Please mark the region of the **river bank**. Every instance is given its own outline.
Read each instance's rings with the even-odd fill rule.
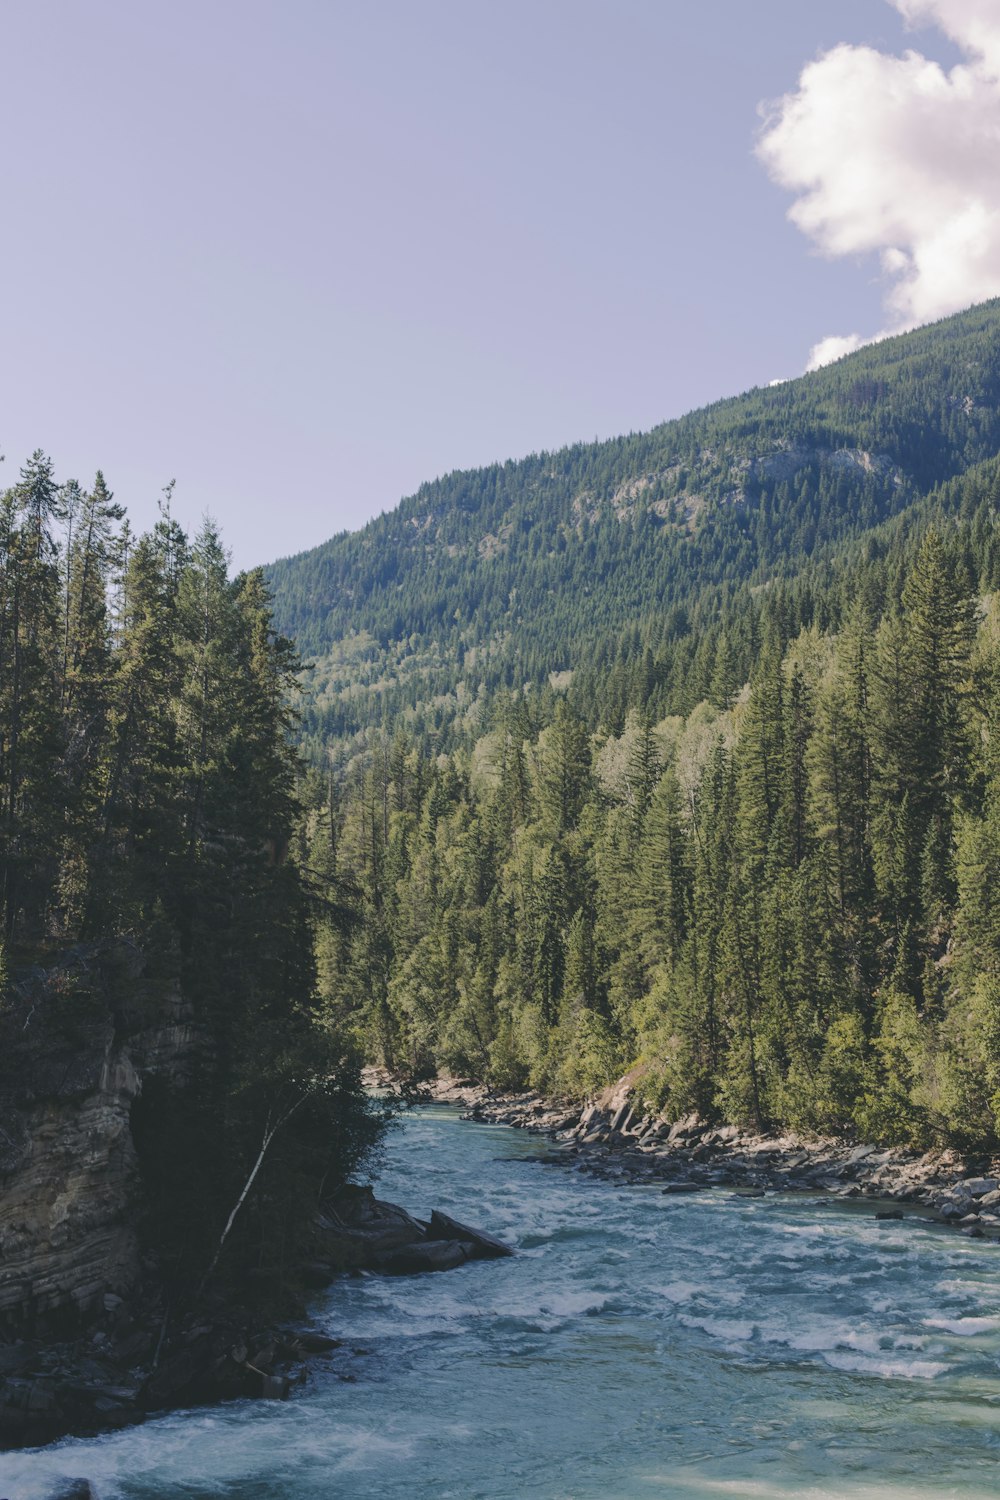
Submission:
[[[735,1126],[712,1126],[692,1114],[672,1122],[649,1113],[637,1099],[633,1077],[627,1076],[586,1102],[546,1098],[536,1093],[502,1094],[447,1076],[419,1088],[425,1102],[461,1105],[470,1119],[522,1129],[549,1137],[555,1149],[540,1160],[606,1180],[640,1184],[661,1183],[664,1193],[693,1193],[722,1186],[750,1196],[802,1192],[827,1198],[871,1200],[875,1216],[886,1218],[913,1211],[973,1238],[1000,1243],[1000,1159],[987,1156],[971,1157],[951,1148],[922,1151],[840,1139],[746,1132]],[[384,1073],[376,1080],[383,1086],[393,1086]]]
[[[46,1444],[70,1434],[85,1435],[123,1428],[179,1407],[208,1406],[239,1399],[284,1400],[307,1380],[317,1358],[326,1372],[346,1381],[354,1378],[351,1359],[366,1352],[351,1349],[349,1338],[332,1337],[309,1323],[308,1298],[340,1277],[374,1273],[391,1276],[452,1270],[470,1261],[510,1257],[512,1249],[480,1230],[432,1208],[428,1220],[417,1219],[400,1206],[377,1199],[370,1186],[347,1184],[321,1203],[315,1214],[310,1258],[281,1275],[261,1271],[251,1284],[228,1279],[215,1292],[173,1305],[161,1285],[151,1279],[127,1297],[108,1292],[83,1325],[59,1335],[52,1324],[19,1337],[0,1337],[0,1450]]]
[[[748,1492],[763,1500],[806,1494],[824,1500],[994,1500],[1000,1307],[995,1247],[926,1222],[921,1209],[896,1222],[875,1222],[873,1200],[863,1197],[818,1206],[816,1193],[780,1193],[758,1197],[728,1189],[663,1196],[661,1181],[635,1185],[541,1164],[560,1150],[546,1135],[460,1119],[461,1107],[435,1105],[402,1111],[373,1186],[379,1199],[474,1222],[516,1249],[514,1258],[470,1262],[445,1275],[340,1277],[309,1301],[313,1327],[345,1343],[343,1366],[319,1360],[288,1402],[239,1401],[177,1412],[102,1437],[2,1456],[0,1494],[11,1500],[48,1500],[62,1478],[87,1475],[101,1500],[232,1500],[329,1500],[331,1493],[377,1500],[554,1500],[701,1500]]]
[[[789,1134],[762,1135],[707,1124],[693,1116],[669,1122],[644,1111],[628,1077],[584,1104],[527,1093],[501,1095],[461,1080],[446,1078],[403,1092],[416,1102],[459,1107],[466,1121],[513,1127],[548,1143],[514,1159],[559,1168],[612,1186],[653,1188],[680,1201],[711,1189],[728,1189],[735,1199],[799,1196],[814,1207],[843,1203],[876,1220],[901,1219],[956,1227],[968,1238],[1000,1244],[1000,1163],[947,1150],[925,1152]],[[233,1300],[220,1297],[216,1308],[180,1320],[168,1319],[163,1301],[106,1296],[102,1316],[82,1334],[56,1343],[27,1337],[0,1345],[0,1446],[46,1443],[68,1432],[87,1433],[129,1426],[157,1412],[188,1405],[210,1406],[236,1397],[284,1398],[308,1381],[311,1365],[320,1379],[352,1380],[359,1354],[353,1334],[310,1327],[301,1301],[299,1323],[263,1321],[259,1312],[232,1312]],[[348,1271],[393,1273],[451,1269],[482,1255],[504,1254],[505,1247],[464,1225],[470,1215],[479,1222],[480,1204],[463,1204],[462,1222],[436,1212],[427,1222],[375,1198],[370,1188],[347,1188],[318,1215],[315,1260],[300,1268],[300,1286],[320,1289]],[[369,1073],[370,1086],[395,1087],[384,1074]]]

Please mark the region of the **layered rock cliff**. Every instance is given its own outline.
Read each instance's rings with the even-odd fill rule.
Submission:
[[[188,1010],[176,995],[152,993],[141,954],[119,943],[113,947],[80,947],[51,965],[15,975],[0,1023],[0,1333],[17,1336],[43,1326],[70,1329],[102,1309],[105,1297],[126,1295],[137,1286],[141,1269],[136,1223],[139,1163],[132,1127],[133,1109],[147,1079],[158,1075],[179,1079],[190,1065],[198,1041]]]

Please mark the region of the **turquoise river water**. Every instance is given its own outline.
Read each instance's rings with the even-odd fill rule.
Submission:
[[[666,1500],[741,1496],[761,1500],[910,1500],[946,1496],[972,1500],[1000,1494],[1000,1250],[912,1219],[876,1223],[871,1208],[823,1207],[804,1197],[736,1198],[724,1190],[686,1196],[598,1181],[562,1167],[532,1163],[547,1145],[504,1127],[459,1122],[456,1110],[429,1107],[410,1114],[393,1134],[378,1193],[424,1216],[434,1206],[507,1239],[520,1252],[511,1260],[473,1263],[448,1274],[338,1281],[314,1306],[316,1323],[366,1352],[339,1366],[314,1365],[309,1383],[287,1403],[254,1403],[177,1413],[113,1435],[0,1457],[0,1494],[10,1500],[41,1500],[61,1476],[87,1476],[104,1500],[280,1500],[516,1500]]]

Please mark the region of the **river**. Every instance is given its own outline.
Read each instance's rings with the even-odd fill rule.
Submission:
[[[60,1476],[87,1476],[104,1500],[331,1500],[521,1500],[695,1500],[734,1496],[765,1500],[909,1500],[946,1496],[995,1500],[1000,1482],[1000,1249],[915,1220],[875,1222],[872,1206],[822,1206],[804,1197],[737,1198],[724,1189],[687,1197],[605,1182],[536,1160],[548,1144],[503,1127],[459,1122],[457,1109],[414,1110],[392,1134],[377,1193],[424,1216],[435,1206],[510,1241],[520,1252],[510,1260],[472,1263],[452,1273],[393,1279],[370,1277],[338,1281],[315,1303],[316,1324],[365,1351],[351,1360],[352,1381],[320,1365],[288,1404],[251,1402],[174,1414],[113,1435],[0,1457],[0,1494],[8,1500],[41,1500]]]

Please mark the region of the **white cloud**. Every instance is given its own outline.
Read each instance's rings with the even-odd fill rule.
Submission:
[[[853,333],[849,335],[832,335],[824,338],[812,347],[807,365],[807,370],[813,370],[853,352],[867,343],[874,342],[872,337]]]
[[[948,71],[913,49],[898,58],[864,46],[839,45],[802,69],[797,90],[772,105],[757,150],[773,179],[798,195],[788,215],[828,256],[877,254],[887,285],[888,326],[877,335],[830,336],[813,348],[808,368],[815,368],[864,344],[1000,294],[1000,0],[889,0],[911,25],[934,23],[962,49],[966,60]]]
[[[1000,76],[1000,20],[995,0],[889,0],[911,25],[934,24],[966,51],[977,56],[996,76]]]

